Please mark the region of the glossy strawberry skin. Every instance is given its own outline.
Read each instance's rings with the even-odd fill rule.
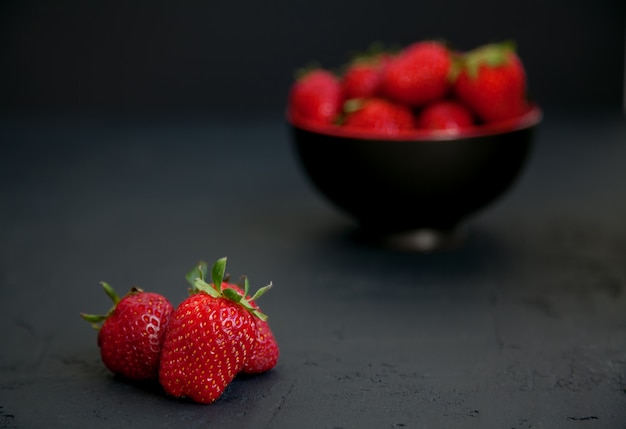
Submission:
[[[112,312],[103,323],[98,332],[98,342],[102,360],[106,367],[115,374],[133,380],[149,380],[158,378],[158,371],[163,340],[173,309],[171,303],[160,294],[140,291],[136,293],[132,292],[121,299]]]
[[[465,105],[453,100],[442,100],[430,104],[423,109],[417,117],[417,127],[422,129],[431,130],[449,130],[447,131],[461,130],[472,126],[474,122],[471,111]]]
[[[329,124],[335,121],[341,112],[343,100],[343,95],[339,78],[329,71],[320,68],[308,71],[293,84],[290,90],[288,98],[289,103],[289,113],[296,118],[300,117],[322,123]]]
[[[413,113],[408,107],[378,98],[371,98],[373,99],[359,100],[360,105],[347,113],[345,119],[343,126],[349,129],[372,132],[377,134],[390,135],[396,135],[404,131],[415,129],[415,119]]]
[[[257,334],[255,338],[252,355],[245,362],[242,371],[247,374],[258,374],[266,372],[270,370],[276,366],[279,358],[280,353],[276,339],[268,323],[262,320],[256,319],[257,330]]]
[[[420,41],[406,47],[387,64],[381,78],[381,93],[385,98],[414,107],[420,107],[426,104],[444,97],[451,89],[450,75],[452,68],[452,58],[447,48],[441,43],[433,41]]]
[[[515,118],[524,114],[529,107],[526,97],[526,76],[523,64],[515,52],[509,51],[505,54],[506,58],[502,64],[496,65],[481,63],[474,72],[466,68],[462,68],[454,83],[454,91],[459,99],[469,106],[483,122],[493,122]]]
[[[259,374],[270,370],[275,367],[278,361],[280,353],[277,342],[268,322],[255,317],[254,320],[257,326],[257,334],[255,338],[254,345],[252,352],[244,364],[242,371],[247,374]],[[235,290],[241,294],[245,293],[238,285],[225,282],[221,284],[223,288],[230,288]],[[257,309],[258,307],[254,301],[250,301]]]
[[[173,313],[164,342],[159,373],[159,380],[166,393],[175,397],[186,397],[196,402],[206,404],[217,400],[237,374],[241,372],[254,347],[257,330],[252,314],[237,304],[225,298],[214,298],[203,292],[198,292],[185,299]]]
[[[368,98],[377,95],[380,79],[380,69],[374,65],[366,64],[355,64],[347,70],[342,79],[342,86],[346,99],[355,98],[366,97]]]
[[[377,55],[362,57],[356,59],[348,65],[341,79],[343,93],[344,99],[359,98],[371,98],[379,96],[382,73],[390,58],[389,54],[382,53]]]

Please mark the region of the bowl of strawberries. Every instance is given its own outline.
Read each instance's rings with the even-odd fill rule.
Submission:
[[[421,40],[395,51],[382,51],[356,58],[335,71],[317,66],[302,72],[291,86],[288,99],[287,117],[299,161],[311,183],[327,200],[357,222],[362,236],[398,245],[427,250],[443,247],[458,242],[460,228],[468,218],[497,201],[510,189],[522,172],[531,151],[536,129],[542,120],[542,110],[528,98],[526,72],[512,42],[485,44],[469,51],[455,51],[442,41]]]

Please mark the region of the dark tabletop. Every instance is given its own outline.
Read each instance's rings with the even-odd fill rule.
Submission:
[[[284,121],[280,117],[155,119],[4,117],[0,122],[0,195],[3,201],[0,216],[0,428],[101,428],[122,427],[239,428],[625,428],[626,420],[626,122],[620,112],[590,110],[581,112],[546,109],[531,158],[522,176],[507,195],[467,221],[465,241],[456,249],[427,253],[378,247],[354,240],[355,225],[314,191],[298,166]],[[214,405],[199,405],[168,398],[155,387],[132,385],[113,377],[101,364],[94,331],[79,316],[79,312],[105,312],[110,305],[99,284],[103,279],[120,291],[135,285],[167,295],[177,305],[188,293],[184,274],[199,260],[213,261],[227,255],[230,274],[249,276],[253,289],[272,281],[275,287],[259,300],[282,349],[278,366],[264,375],[236,379]]]

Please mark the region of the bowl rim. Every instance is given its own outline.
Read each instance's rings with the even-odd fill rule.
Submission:
[[[363,131],[347,130],[336,125],[320,123],[310,119],[295,115],[291,112],[287,111],[286,115],[287,121],[292,127],[318,134],[335,137],[362,140],[383,141],[442,141],[459,140],[468,138],[489,136],[508,133],[533,127],[539,124],[543,118],[543,111],[538,105],[532,104],[526,113],[518,117],[500,121],[472,126],[462,131],[454,130],[414,130],[403,132],[397,135],[374,134]]]

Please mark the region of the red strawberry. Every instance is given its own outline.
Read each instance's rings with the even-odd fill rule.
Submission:
[[[433,103],[427,106],[421,111],[417,117],[417,127],[429,130],[448,130],[455,131],[472,126],[473,122],[472,112],[465,106],[457,101],[449,100],[442,100]]]
[[[218,399],[237,374],[241,372],[253,352],[258,329],[254,317],[263,319],[267,317],[251,304],[249,299],[232,288],[224,288],[222,282],[225,270],[226,257],[215,262],[211,272],[212,284],[205,283],[203,270],[195,269],[191,272],[197,274],[191,295],[182,302],[173,314],[164,342],[159,373],[159,380],[166,393],[175,397],[186,397],[198,403],[211,403]],[[251,299],[256,299],[272,285],[268,285],[258,291]]]
[[[256,374],[268,371],[276,366],[279,356],[279,350],[277,342],[267,320],[263,320],[259,318],[254,318],[257,328],[257,334],[252,353],[244,363],[243,372],[249,374]],[[248,296],[245,291],[249,289],[248,279],[244,276],[242,280],[243,287],[237,284],[229,282],[229,276],[227,275],[222,283],[222,288],[234,289],[239,294],[246,297],[251,305],[258,310],[259,308],[255,301]],[[193,288],[195,288],[195,279],[207,272],[207,264],[201,261],[196,268],[187,275],[187,280],[191,283]]]
[[[483,45],[461,56],[460,67],[454,86],[457,97],[475,111],[479,118],[486,122],[491,122],[518,117],[527,111],[528,107],[526,96],[526,75],[523,65],[512,43],[506,43]]]
[[[379,134],[392,135],[396,135],[404,131],[410,130],[415,128],[414,116],[412,112],[408,107],[379,98],[372,98],[368,99],[354,99],[347,102],[345,107],[346,113],[343,126],[347,128],[372,132]]]
[[[383,69],[389,60],[389,55],[382,53],[377,54],[360,56],[349,63],[342,77],[341,82],[345,99],[358,98],[369,98],[378,96],[381,79]]]
[[[406,47],[386,65],[381,80],[381,92],[387,98],[414,107],[419,107],[444,97],[450,89],[450,75],[452,68],[452,59],[449,51],[444,44],[434,41],[420,41]]]
[[[279,349],[274,335],[267,321],[255,317],[257,328],[257,334],[252,353],[244,364],[243,372],[249,374],[257,374],[265,372],[275,367],[278,361],[279,355]],[[240,286],[230,283],[223,283],[223,288],[231,288],[235,290],[243,296],[247,296],[244,291],[249,287],[245,286],[243,291]],[[250,298],[248,299],[253,307],[258,309],[257,304]],[[248,280],[244,278],[244,285]]]
[[[102,282],[105,291],[114,303],[113,308],[105,315],[93,315],[81,313],[81,317],[90,322],[94,328],[99,330],[98,335],[98,344],[100,348],[101,358],[105,366],[115,374],[133,380],[142,380],[157,379],[161,351],[164,336],[173,308],[170,302],[160,294],[147,292],[135,287],[121,299],[107,283]]]
[[[337,118],[341,111],[343,100],[341,85],[339,78],[328,70],[316,68],[306,72],[292,85],[289,95],[289,111],[296,119],[300,117],[317,121],[323,123],[332,123]]]
[[[268,323],[265,321],[258,319],[256,321],[258,330],[252,354],[244,364],[243,372],[247,374],[258,374],[268,371],[276,366],[279,356],[279,349],[274,335]]]

